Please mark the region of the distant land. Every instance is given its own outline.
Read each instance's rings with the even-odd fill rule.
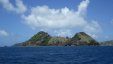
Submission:
[[[103,46],[113,46],[113,40],[109,40],[111,41],[105,41],[100,43],[102,47]]]
[[[18,43],[12,46],[24,46],[22,47],[29,46],[113,46],[113,40],[109,41],[102,42],[98,42],[93,38],[84,32],[79,32],[75,34],[72,38],[66,37],[58,37],[60,36],[53,37],[46,32],[42,31],[39,32],[33,36],[28,40],[24,42],[20,43]]]
[[[91,46],[95,46],[100,45],[99,42],[98,42],[90,36],[84,32],[80,32],[75,34],[72,38],[66,37],[56,37],[58,36],[54,37],[53,37],[46,32],[42,31],[39,32],[32,37],[28,40],[24,42],[13,45],[16,46],[82,46],[86,45]]]

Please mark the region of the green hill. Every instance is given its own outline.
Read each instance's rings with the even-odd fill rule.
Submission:
[[[71,45],[77,45],[75,46],[84,45],[99,45],[99,43],[97,41],[87,34],[83,32],[78,32],[80,33],[76,33],[74,37],[72,37],[70,41]]]
[[[83,32],[76,33],[75,36],[71,37],[73,38],[65,37],[52,37],[46,32],[41,31],[39,32],[32,37],[28,40],[22,43],[15,44],[14,46],[70,46],[74,45],[74,46],[89,45],[99,45],[99,43],[90,36]]]
[[[39,32],[32,37],[27,41],[22,43],[16,44],[14,45],[17,46],[44,46],[48,45],[48,42],[51,37],[48,33],[41,31]]]

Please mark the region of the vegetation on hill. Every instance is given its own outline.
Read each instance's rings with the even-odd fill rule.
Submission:
[[[73,46],[71,45],[75,46],[88,45],[99,45],[99,43],[91,37],[85,33],[83,32],[76,33],[75,36],[71,37],[73,38],[65,37],[51,37],[48,33],[41,31],[39,32],[32,37],[28,40],[25,42],[16,44],[13,46],[51,46],[49,45],[56,46]]]
[[[51,37],[48,33],[41,31],[39,32],[32,37],[27,41],[22,43],[16,44],[14,45],[17,46],[44,46],[48,45],[48,42]]]
[[[49,40],[50,40],[51,37],[48,33],[41,31],[39,32],[35,35],[29,40],[28,41],[29,43],[30,41],[32,45],[33,44],[36,45],[34,44],[39,45],[47,45]]]
[[[83,32],[78,32],[80,33],[75,34],[75,36],[71,38],[70,42],[72,46],[73,45],[77,45],[75,46],[84,45],[99,45],[99,43],[97,41],[87,34]]]
[[[49,40],[48,45],[52,45],[61,46],[63,45],[64,46],[68,43],[70,38],[62,37],[53,37]]]

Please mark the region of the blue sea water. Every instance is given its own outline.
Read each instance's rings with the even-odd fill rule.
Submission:
[[[76,46],[78,47],[71,46],[67,47],[69,46],[65,47],[61,46],[62,47],[58,46],[59,47],[55,46],[47,46],[43,47],[44,46],[40,47],[1,47],[0,50],[0,64],[113,64],[113,47],[111,46],[112,47],[102,46]]]

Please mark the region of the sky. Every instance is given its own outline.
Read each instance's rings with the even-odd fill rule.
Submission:
[[[16,43],[24,42],[25,41],[29,39],[35,34],[40,31],[44,31],[49,33],[50,35],[55,36],[72,37],[78,32],[85,32],[91,36],[98,41],[100,41],[113,40],[113,4],[113,0],[0,0],[0,46],[10,46]]]

